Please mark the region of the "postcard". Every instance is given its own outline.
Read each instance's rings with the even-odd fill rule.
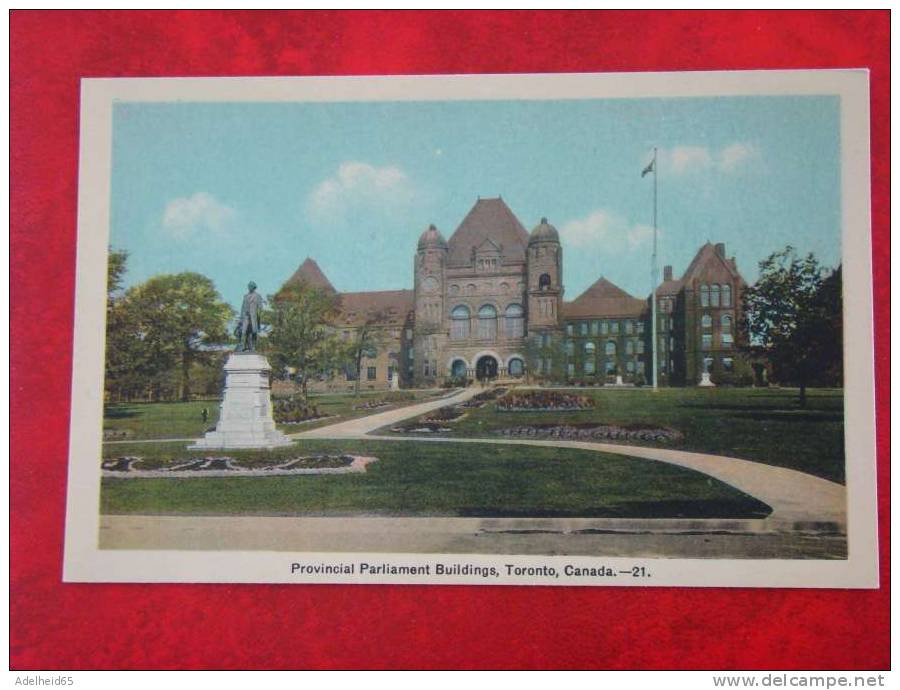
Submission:
[[[868,74],[863,70],[305,78],[86,79],[82,82],[76,310],[64,579],[71,582],[190,582],[859,588],[878,587],[870,223]]]

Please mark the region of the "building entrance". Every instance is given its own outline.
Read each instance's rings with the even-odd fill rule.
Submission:
[[[493,356],[486,355],[478,359],[476,366],[476,375],[479,380],[487,380],[496,378],[498,373],[498,362]]]

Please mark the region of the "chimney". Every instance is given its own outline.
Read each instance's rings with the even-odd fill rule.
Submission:
[[[664,266],[664,281],[673,281],[673,273],[671,264]]]
[[[724,259],[726,254],[725,247],[725,243],[718,243],[715,245],[715,249],[718,256]]]

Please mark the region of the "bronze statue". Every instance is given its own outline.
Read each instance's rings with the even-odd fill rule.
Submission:
[[[248,292],[243,299],[237,333],[240,340],[237,348],[237,352],[253,352],[256,348],[257,337],[259,332],[259,313],[262,302],[261,296],[255,292],[257,285],[251,281],[248,285]]]

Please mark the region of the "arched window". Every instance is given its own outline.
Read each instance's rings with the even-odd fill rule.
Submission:
[[[461,378],[467,376],[467,367],[465,361],[456,358],[453,362],[451,366],[451,373],[453,377],[457,378]]]
[[[608,356],[616,356],[616,342],[611,340],[606,342],[605,349],[605,354]]]
[[[470,310],[464,305],[459,305],[451,310],[451,339],[456,340],[462,340],[469,337],[470,319]]]
[[[478,312],[478,338],[485,340],[492,340],[496,339],[497,329],[497,310],[491,305],[483,305]]]
[[[505,311],[505,322],[506,336],[510,338],[520,338],[524,336],[524,310],[522,306],[518,304],[510,304]]]
[[[722,332],[730,333],[732,332],[733,322],[732,316],[729,314],[723,314],[721,318],[721,328]]]
[[[700,303],[701,307],[709,307],[709,286],[704,284],[700,288]]]
[[[708,329],[712,328],[712,317],[708,314],[703,314],[701,318],[701,324],[703,329]]]
[[[732,289],[730,283],[722,285],[721,302],[722,307],[732,307]]]
[[[584,352],[585,356],[590,357],[594,356],[595,350],[595,344],[592,342],[586,342],[584,345]]]
[[[717,284],[712,284],[710,292],[710,306],[718,307],[720,303],[720,286]]]
[[[513,377],[521,377],[524,373],[524,363],[522,359],[518,358],[514,358],[509,361],[508,368],[508,374]]]
[[[551,287],[551,278],[549,274],[545,273],[540,275],[539,282],[538,286],[540,290],[544,290]]]
[[[626,341],[626,355],[630,355],[634,354],[634,341],[630,339]]]

